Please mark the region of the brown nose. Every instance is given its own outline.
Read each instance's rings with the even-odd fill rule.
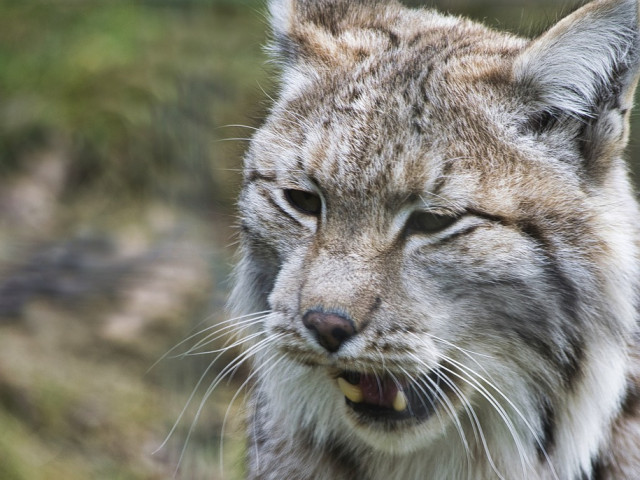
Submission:
[[[314,333],[318,342],[326,349],[330,352],[335,352],[339,349],[343,342],[352,337],[356,332],[354,324],[351,320],[338,314],[315,311],[309,311],[303,317],[303,322],[306,328]]]

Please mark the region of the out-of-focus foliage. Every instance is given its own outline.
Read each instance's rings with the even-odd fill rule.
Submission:
[[[179,193],[194,194],[194,181],[216,195],[215,201],[228,205],[238,176],[225,174],[223,169],[237,165],[237,151],[215,142],[233,131],[216,131],[215,127],[245,119],[247,114],[259,117],[262,94],[259,83],[267,84],[261,47],[264,29],[261,17],[247,2],[200,2],[68,1],[27,0],[0,2],[0,161],[4,170],[19,167],[25,149],[31,149],[48,141],[54,136],[70,141],[72,159],[67,193],[98,188],[113,194],[134,196],[166,189],[165,174],[188,176],[190,185]]]
[[[238,167],[246,141],[226,141],[232,137],[249,137],[252,129],[223,126],[240,123],[256,126],[262,117],[271,77],[262,52],[265,24],[258,2],[86,0],[11,0],[0,2],[0,480],[171,478],[203,394],[201,390],[166,447],[152,455],[169,431],[211,358],[204,356],[167,360],[145,373],[149,366],[193,329],[200,330],[222,319],[229,260],[233,201],[240,178]],[[180,471],[180,478],[218,478],[221,425],[237,383],[219,388],[195,423]],[[226,429],[227,475],[237,470],[243,442],[232,437],[235,405]],[[230,353],[203,380],[205,386],[233,357]]]

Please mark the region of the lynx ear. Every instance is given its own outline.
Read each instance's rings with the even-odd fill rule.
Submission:
[[[572,162],[579,162],[586,174],[596,182],[604,182],[620,163],[621,155],[628,141],[629,115],[640,70],[640,13],[638,0],[596,0],[568,16],[531,44],[520,54],[514,65],[514,78],[525,96],[529,111],[524,125],[526,131],[532,132],[543,141],[553,143],[552,148],[568,149],[565,159]]]
[[[538,110],[553,114],[565,114],[575,118],[594,118],[602,111],[604,104],[624,111],[630,108],[634,89],[637,82],[640,58],[639,0],[596,0],[565,18],[540,37],[532,42],[518,58],[514,66],[514,75],[517,82],[531,92]]]

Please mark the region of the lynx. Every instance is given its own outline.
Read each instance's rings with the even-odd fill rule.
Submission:
[[[640,479],[640,364],[638,326],[640,303],[640,215],[622,156],[629,137],[629,115],[640,68],[639,4],[637,0],[596,0],[575,11],[533,41],[497,32],[468,20],[376,0],[272,0],[269,5],[273,37],[270,50],[281,69],[280,91],[264,124],[255,134],[246,153],[243,186],[240,197],[241,248],[231,304],[246,328],[247,356],[254,359],[253,387],[248,411],[247,474],[249,479],[361,479],[365,480],[462,479]]]

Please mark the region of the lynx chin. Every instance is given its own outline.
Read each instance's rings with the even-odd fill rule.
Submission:
[[[624,161],[633,96],[640,70],[639,0],[598,0],[588,3],[533,40],[497,32],[470,21],[425,10],[407,8],[392,0],[271,0],[269,6],[272,30],[271,54],[281,67],[280,91],[263,126],[255,133],[245,157],[244,182],[240,197],[241,247],[231,301],[254,365],[247,443],[248,479],[315,480],[639,479],[640,471],[640,214]]]

